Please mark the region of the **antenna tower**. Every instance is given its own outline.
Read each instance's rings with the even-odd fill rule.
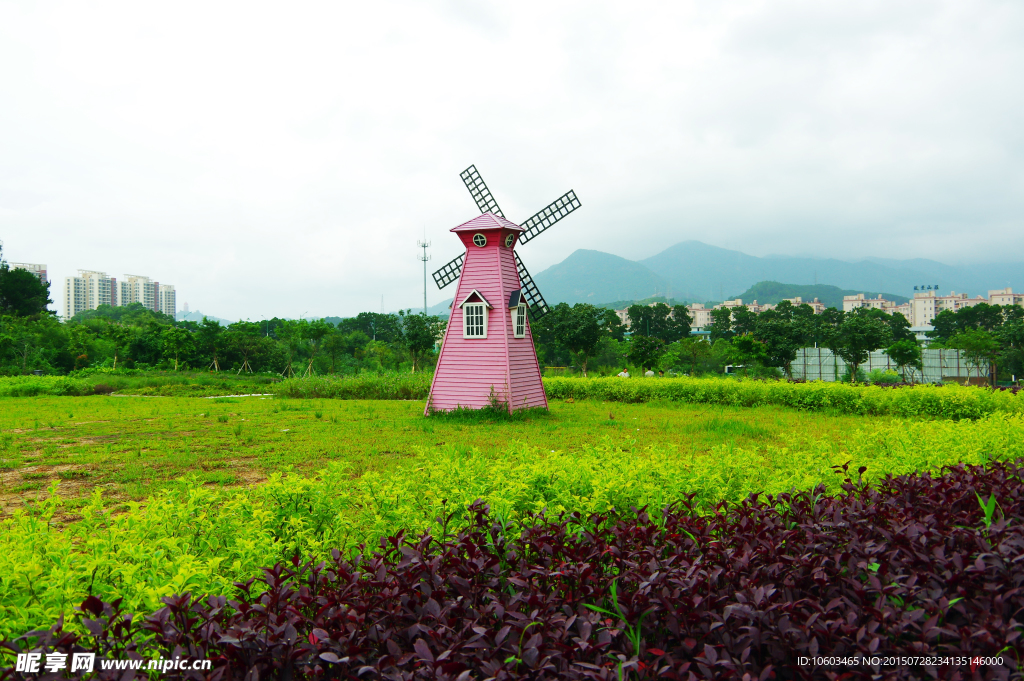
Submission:
[[[427,267],[426,263],[432,258],[426,253],[426,249],[432,244],[428,241],[417,241],[417,246],[423,250],[422,256],[417,256],[417,259],[423,261],[424,283],[424,300],[423,304],[424,310],[424,315],[427,315]]]

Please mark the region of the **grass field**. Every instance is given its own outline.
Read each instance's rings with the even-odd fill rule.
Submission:
[[[257,483],[276,471],[318,472],[328,461],[345,461],[355,477],[369,470],[385,471],[413,460],[424,447],[475,448],[486,454],[506,449],[515,440],[546,450],[574,451],[588,445],[606,444],[629,451],[657,445],[671,445],[689,453],[705,453],[724,443],[755,451],[772,445],[800,449],[815,441],[841,442],[857,429],[888,423],[888,418],[803,413],[775,407],[743,408],[666,403],[628,404],[590,401],[553,403],[549,414],[536,414],[524,421],[480,421],[452,418],[424,419],[422,402],[406,401],[271,400],[257,397],[216,399],[103,397],[43,397],[0,400],[0,512],[8,514],[25,500],[43,496],[54,481],[73,509],[99,487],[109,502],[141,500],[180,476],[193,475],[204,484],[233,486]]]
[[[758,492],[773,494],[824,484],[829,492],[837,492],[841,479],[832,468],[850,461],[853,470],[865,465],[867,478],[929,470],[960,462],[977,464],[1024,457],[1024,417],[1006,412],[959,420],[871,416],[770,406],[748,407],[662,402],[552,401],[551,410],[517,419],[486,419],[458,416],[422,417],[422,401],[89,396],[0,398],[0,638],[48,624],[92,593],[106,600],[123,597],[127,610],[152,611],[171,593],[231,593],[232,585],[291,555],[326,556],[335,548],[347,551],[403,530],[449,532],[434,520],[455,510],[455,523],[466,521],[458,512],[477,498],[489,501],[495,517],[511,523],[541,509],[590,513],[648,505],[655,515],[666,505],[691,494],[698,509]]]

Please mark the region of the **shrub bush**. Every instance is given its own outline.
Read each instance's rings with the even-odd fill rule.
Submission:
[[[9,377],[0,377],[0,397],[64,396],[79,396],[90,395],[94,393],[93,385],[85,380],[59,376],[13,376]]]
[[[1016,671],[1024,596],[1024,469],[1013,463],[956,468],[936,478],[927,474],[885,479],[877,488],[847,479],[837,497],[825,496],[825,488],[774,498],[750,497],[735,507],[720,503],[711,514],[699,515],[687,500],[668,508],[657,523],[643,511],[591,516],[532,516],[515,534],[482,503],[471,504],[469,527],[454,536],[446,532],[448,518],[440,518],[440,533],[408,541],[403,533],[381,540],[372,554],[349,559],[336,550],[326,562],[295,558],[237,586],[235,597],[165,596],[164,606],[140,623],[119,613],[119,605],[89,596],[77,610],[86,636],[63,631],[62,623],[5,644],[9,651],[97,652],[100,657],[188,657],[214,660],[213,678],[417,678],[704,679],[829,678],[1007,678]],[[826,666],[799,663],[799,657],[839,658]],[[896,658],[892,663],[856,664],[850,658]],[[994,513],[986,514],[978,500],[995,498]],[[187,672],[169,671],[162,678],[187,678]],[[932,657],[955,658],[953,662],[929,663]],[[1000,661],[978,665],[975,657]]]
[[[406,373],[362,374],[352,376],[322,376],[288,379],[274,386],[273,391],[276,396],[293,398],[375,399],[380,400],[394,399],[417,400],[425,400],[428,395],[433,374],[426,372]]]
[[[953,385],[946,386],[918,385],[894,390],[880,386],[854,385],[831,382],[815,382],[795,383],[779,381],[763,381],[686,378],[597,378],[591,379],[547,378],[544,384],[549,399],[594,399],[628,402],[644,402],[660,400],[749,407],[754,406],[776,405],[805,410],[834,410],[846,413],[907,417],[918,416],[951,419],[974,419],[997,412],[1024,413],[1024,399],[1012,392]]]

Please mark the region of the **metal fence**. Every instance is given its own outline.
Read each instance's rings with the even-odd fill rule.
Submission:
[[[979,378],[985,375],[986,370],[966,361],[959,350],[947,349],[926,349],[922,350],[923,371],[908,370],[907,377],[915,382],[930,382],[939,383],[945,380]],[[835,381],[840,379],[848,372],[846,363],[826,348],[811,347],[800,349],[791,367],[793,377],[811,380]],[[871,353],[867,361],[859,367],[867,374],[876,368],[891,370],[899,374],[899,369],[889,356],[880,350]]]

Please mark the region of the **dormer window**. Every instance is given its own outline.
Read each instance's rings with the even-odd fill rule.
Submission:
[[[516,290],[511,292],[508,304],[508,309],[510,310],[513,335],[514,338],[525,338],[527,325],[527,305],[522,290]]]
[[[463,311],[463,337],[467,339],[481,339],[487,337],[488,313],[489,303],[474,289],[459,306]]]
[[[486,338],[486,320],[487,322],[486,307],[481,303],[472,303],[464,306],[464,338]]]
[[[526,338],[527,313],[527,306],[521,303],[512,309],[512,318],[513,334],[514,338]]]

